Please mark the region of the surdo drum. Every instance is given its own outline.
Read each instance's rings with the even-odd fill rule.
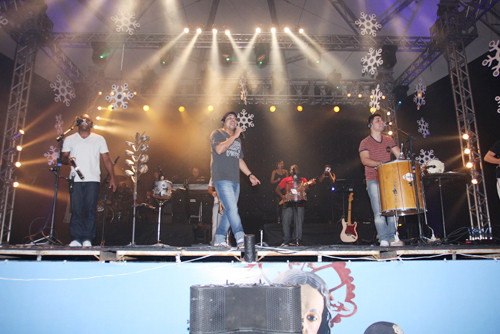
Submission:
[[[417,208],[417,197],[415,191],[413,174],[410,160],[397,160],[381,164],[377,169],[379,183],[381,203],[382,215],[387,216],[392,216],[396,215],[400,216],[417,214],[423,211],[423,207],[422,188],[420,180],[420,172],[418,164],[416,162],[416,176],[419,193],[418,197],[420,205],[420,212]]]
[[[171,182],[167,180],[158,180],[154,182],[153,193],[153,197],[163,199],[168,199],[171,197],[172,193],[172,182]]]

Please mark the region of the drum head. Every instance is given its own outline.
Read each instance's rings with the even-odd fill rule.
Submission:
[[[445,168],[444,163],[439,160],[435,159],[431,160],[430,160],[423,166],[426,173],[429,174],[443,173]]]
[[[170,197],[171,195],[172,189],[172,185],[170,181],[164,180],[158,180],[157,182],[156,180],[153,189],[153,196],[156,197]]]

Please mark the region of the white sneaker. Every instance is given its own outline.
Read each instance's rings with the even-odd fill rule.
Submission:
[[[91,241],[87,240],[84,240],[82,246],[85,247],[91,247],[92,245]]]
[[[380,242],[380,246],[383,247],[389,247],[390,244],[389,243],[387,240],[381,240]]]
[[[69,247],[82,247],[82,245],[79,241],[75,240],[74,240],[70,242]]]
[[[393,240],[395,241],[391,241],[390,244],[391,247],[399,247],[404,246],[404,242],[401,240]]]
[[[217,243],[214,244],[214,247],[219,247],[230,248],[230,247],[224,240],[223,242]]]

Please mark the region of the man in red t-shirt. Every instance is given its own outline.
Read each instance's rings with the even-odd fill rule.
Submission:
[[[405,245],[399,239],[397,235],[395,216],[387,217],[381,215],[381,203],[378,176],[376,169],[380,164],[391,161],[391,153],[397,157],[400,155],[400,149],[395,142],[392,137],[381,134],[385,129],[385,124],[380,114],[374,113],[368,117],[368,127],[370,130],[370,135],[363,139],[359,146],[359,153],[362,164],[365,166],[365,175],[368,195],[369,195],[374,216],[375,225],[380,246],[400,246]]]
[[[310,182],[306,178],[300,177],[300,171],[298,165],[295,164],[290,167],[290,176],[283,178],[275,189],[276,194],[281,197],[282,201],[279,204],[283,203],[282,218],[283,240],[282,246],[290,245],[291,246],[298,246],[302,245],[302,229],[304,218],[306,199],[307,201],[306,192]],[[291,237],[291,224],[293,218],[295,225],[294,238]],[[283,195],[282,190],[285,190]]]

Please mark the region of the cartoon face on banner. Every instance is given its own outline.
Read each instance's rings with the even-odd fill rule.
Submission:
[[[312,263],[289,263],[287,269],[282,272],[274,273],[267,272],[262,264],[247,265],[247,269],[253,270],[257,269],[260,273],[258,279],[262,283],[266,282],[269,284],[292,284],[301,286],[301,299],[302,303],[301,308],[304,333],[316,333],[321,334],[330,333],[330,328],[342,321],[342,318],[353,316],[357,310],[357,306],[354,300],[355,295],[354,292],[355,286],[351,275],[351,271],[347,268],[345,263],[329,263],[324,265],[318,266]]]

